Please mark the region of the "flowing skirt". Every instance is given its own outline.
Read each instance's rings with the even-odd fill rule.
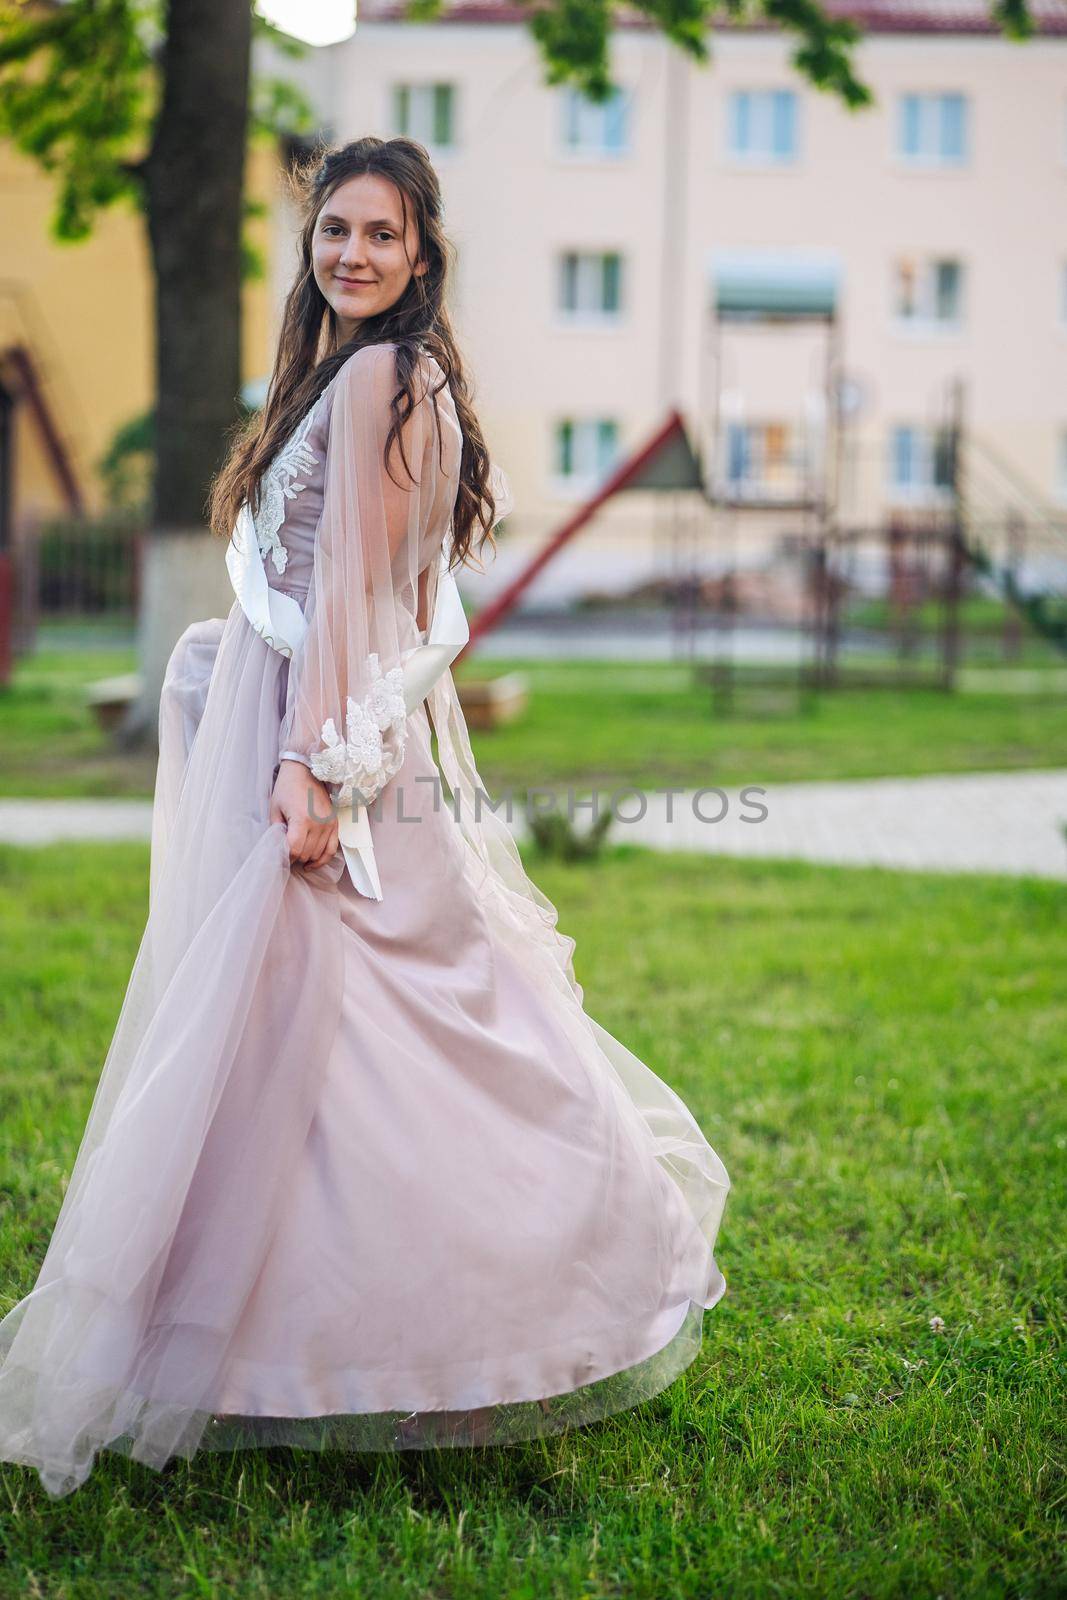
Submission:
[[[236,604],[228,617],[192,625],[174,649],[163,690],[152,846],[150,914],[70,1186],[35,1290],[0,1323],[0,1456],[36,1466],[52,1494],[83,1482],[98,1448],[122,1449],[153,1466],[197,1449],[272,1443],[378,1449],[516,1441],[628,1408],[664,1387],[699,1353],[703,1313],[725,1290],[712,1252],[729,1184],[726,1172],[678,1095],[586,1014],[553,908],[504,857],[500,834],[459,825],[434,759],[426,704],[410,717],[404,763],[370,812],[383,901],[357,894],[339,853],[317,870],[290,864],[283,825],[267,823],[289,664],[257,636]],[[458,705],[449,674],[430,704],[451,765]]]

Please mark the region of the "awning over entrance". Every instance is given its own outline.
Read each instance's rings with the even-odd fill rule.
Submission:
[[[836,255],[803,251],[715,251],[709,260],[711,305],[721,318],[833,318],[837,311],[840,288],[840,261]]]

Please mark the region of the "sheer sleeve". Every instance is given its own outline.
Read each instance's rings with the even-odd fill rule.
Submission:
[[[400,432],[404,456],[394,438],[386,466],[385,445],[392,420],[391,401],[397,389],[394,346],[385,344],[358,349],[337,374],[329,424],[321,516],[316,531],[312,582],[305,607],[306,632],[290,663],[285,712],[279,732],[279,759],[302,760],[331,791],[338,805],[370,804],[402,764],[406,733],[403,659],[419,641],[416,613],[421,549],[439,488],[432,398],[416,377],[416,401]]]

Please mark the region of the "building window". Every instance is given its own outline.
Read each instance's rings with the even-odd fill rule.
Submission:
[[[904,424],[893,428],[890,439],[889,484],[892,497],[897,500],[926,502],[944,500],[950,497],[953,483],[951,434],[945,430]]]
[[[393,90],[393,116],[394,132],[407,136],[437,150],[455,146],[455,90],[453,85],[446,83],[396,84]]]
[[[727,495],[734,498],[791,499],[799,497],[803,491],[801,454],[796,430],[786,422],[728,422],[724,437],[725,449],[724,476]]]
[[[614,420],[605,418],[585,419],[568,418],[557,421],[555,428],[553,469],[557,485],[568,492],[578,489],[591,492],[611,471],[618,461],[618,425]]]
[[[559,259],[559,309],[568,317],[614,320],[619,316],[622,306],[622,257],[616,252],[571,252],[563,252]]]
[[[798,152],[797,114],[797,96],[793,90],[737,90],[730,94],[727,104],[727,150],[734,159],[759,163],[787,163],[795,160]]]
[[[967,159],[968,133],[968,103],[962,93],[911,93],[900,96],[898,116],[898,153],[906,161],[920,165],[941,166],[963,165]]]
[[[567,154],[596,158],[617,158],[629,153],[632,100],[630,90],[616,89],[608,99],[601,103],[594,102],[572,84],[560,90],[561,145]]]
[[[894,315],[903,324],[921,327],[958,327],[962,321],[963,270],[960,261],[949,258],[931,258],[927,259],[901,258],[894,267]]]

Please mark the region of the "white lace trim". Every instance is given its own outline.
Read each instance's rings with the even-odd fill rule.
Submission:
[[[307,442],[317,409],[317,403],[311,408],[290,438],[266,468],[260,484],[259,509],[254,518],[259,549],[264,559],[270,554],[276,573],[283,574],[288,560],[288,551],[278,536],[286,515],[286,501],[293,498],[308,485],[295,481],[298,474],[308,472],[318,463],[318,457]]]
[[[310,756],[311,771],[324,783],[341,785],[336,798],[343,805],[351,803],[355,789],[368,803],[402,765],[406,728],[403,670],[399,665],[382,674],[378,655],[372,652],[366,659],[371,686],[359,703],[349,696],[346,703],[346,738],[342,739],[332,718],[324,723],[320,734],[325,748]],[[386,736],[394,732],[397,738],[387,742]]]

